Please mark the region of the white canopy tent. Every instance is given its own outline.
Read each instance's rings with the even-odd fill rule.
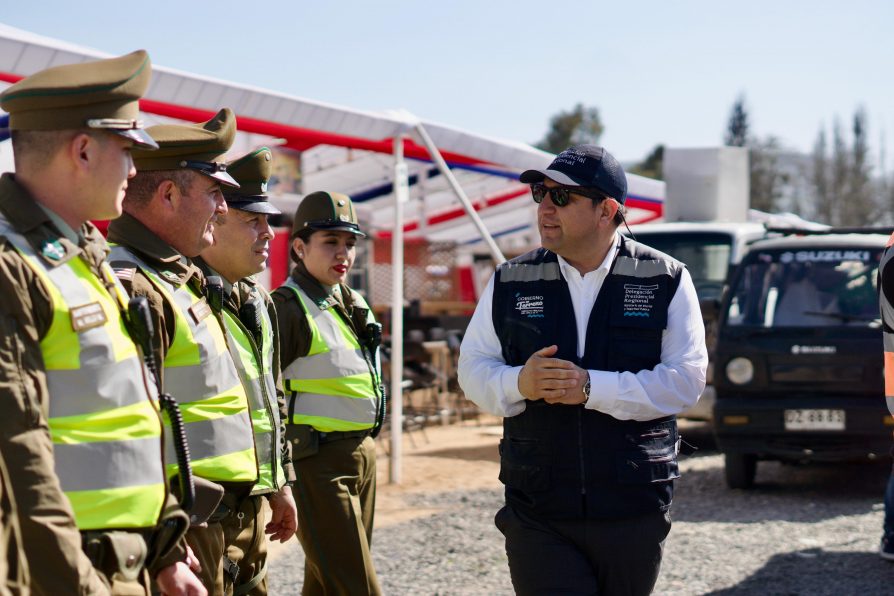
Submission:
[[[374,113],[333,105],[154,65],[151,85],[140,106],[148,124],[171,119],[196,122],[210,118],[220,107],[230,107],[236,114],[240,132],[231,153],[233,157],[264,144],[300,150],[303,190],[328,189],[352,195],[372,232],[393,238],[392,355],[392,482],[400,482],[402,410],[400,382],[402,378],[403,294],[403,236],[450,240],[470,244],[485,244],[498,263],[503,255],[491,236],[529,235],[534,224],[534,208],[525,186],[517,182],[517,175],[524,169],[545,167],[553,156],[522,143],[490,138],[447,126],[419,120],[407,112]],[[107,54],[0,24],[0,89],[47,67],[108,57]],[[664,192],[664,183],[629,174],[630,222],[647,221],[661,215]],[[276,198],[281,209],[292,211],[301,197],[295,194]],[[12,170],[9,143],[0,143],[0,167]]]

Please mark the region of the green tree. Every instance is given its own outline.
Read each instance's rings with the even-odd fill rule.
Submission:
[[[862,226],[871,224],[877,212],[877,206],[874,199],[874,192],[869,161],[868,132],[867,114],[862,107],[856,110],[853,117],[852,130],[853,135],[847,189],[847,200],[843,201],[843,215],[841,224],[848,226]]]
[[[887,213],[883,213],[882,216],[886,222],[890,223],[892,220],[892,214],[894,214],[894,174],[891,178],[886,180],[883,189],[883,199],[887,204]]]
[[[745,105],[745,97],[743,92],[736,100],[731,110],[724,139],[724,145],[744,147],[748,145],[749,139],[749,120],[747,111]]]
[[[831,193],[833,202],[832,219],[830,223],[834,225],[840,225],[842,220],[842,202],[846,197],[850,167],[849,150],[843,134],[840,120],[836,117],[833,123],[832,134],[832,142],[831,163],[829,164],[831,185]]]
[[[724,137],[724,144],[728,146],[748,147],[749,160],[750,204],[751,208],[766,211],[773,211],[777,208],[785,186],[788,181],[787,176],[780,167],[779,156],[781,148],[779,140],[772,135],[762,139],[752,136],[750,132],[750,120],[743,93],[738,96],[731,108]]]
[[[644,160],[630,167],[628,171],[632,173],[659,180],[663,179],[663,156],[665,147],[663,144],[659,144],[646,156]]]
[[[885,217],[883,204],[888,200],[885,196],[885,185],[883,180],[873,180],[868,137],[868,120],[865,109],[861,107],[856,110],[853,116],[851,129],[852,137],[850,146],[845,136],[841,122],[838,118],[833,121],[831,151],[826,150],[826,131],[821,127],[814,146],[813,159],[812,186],[815,194],[816,218],[831,225],[850,226],[861,226],[872,225],[878,217]]]
[[[815,217],[823,222],[833,222],[835,205],[831,190],[831,182],[828,170],[828,150],[825,130],[821,127],[814,145],[812,157],[812,163],[811,180],[815,196],[814,204],[815,208]]]
[[[573,145],[584,144],[598,144],[604,129],[599,113],[598,108],[577,103],[570,111],[561,111],[550,119],[549,129],[544,137],[536,146],[541,149],[553,153],[558,153]]]
[[[779,155],[781,148],[779,140],[771,135],[762,140],[755,139],[749,140],[749,171],[750,193],[750,206],[761,211],[772,212],[779,208],[779,202],[783,195],[783,190],[788,181],[788,177],[781,169],[779,163]]]

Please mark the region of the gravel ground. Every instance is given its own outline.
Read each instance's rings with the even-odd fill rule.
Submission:
[[[883,515],[882,497],[889,467],[883,464],[820,466],[791,466],[761,461],[758,470],[758,487],[749,491],[728,490],[724,485],[722,456],[712,449],[709,436],[695,436],[695,443],[707,448],[682,462],[683,478],[678,482],[672,515],[674,521],[655,593],[672,595],[717,594],[795,595],[894,594],[894,564],[880,560],[876,553]],[[504,500],[498,489],[406,495],[407,505],[441,512],[376,530],[373,547],[380,582],[385,594],[512,594],[501,536],[493,525],[493,516]],[[303,554],[295,540],[270,563],[270,594],[299,594],[303,572]]]

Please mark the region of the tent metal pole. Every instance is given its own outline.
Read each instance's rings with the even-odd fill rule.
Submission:
[[[403,365],[403,301],[404,288],[403,283],[404,261],[403,213],[405,204],[409,198],[408,168],[404,158],[404,139],[399,135],[394,138],[393,153],[395,161],[394,178],[394,207],[395,211],[391,261],[392,267],[391,349],[391,450],[389,466],[389,481],[393,484],[401,484],[403,412],[402,394]]]
[[[472,204],[454,176],[440,152],[428,134],[422,123],[418,121],[415,125],[416,131],[436,165],[449,184],[484,240],[497,264],[507,261],[475,210]]]

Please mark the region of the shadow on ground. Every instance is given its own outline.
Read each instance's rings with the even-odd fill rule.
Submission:
[[[675,520],[694,522],[715,522],[752,523],[772,520],[806,522],[815,522],[843,515],[852,515],[870,512],[881,502],[891,467],[889,462],[811,465],[793,465],[774,462],[759,462],[756,487],[748,490],[729,489],[725,484],[722,457],[716,454],[712,459],[692,463],[698,467],[686,470],[677,482],[672,513]]]
[[[894,564],[882,560],[874,553],[828,552],[821,549],[808,549],[795,552],[776,555],[770,558],[762,568],[735,586],[710,592],[709,596],[727,596],[751,594],[818,595],[843,595],[842,586],[847,586],[846,593],[867,596],[894,594],[892,583]],[[829,577],[834,577],[835,581],[830,586]]]

